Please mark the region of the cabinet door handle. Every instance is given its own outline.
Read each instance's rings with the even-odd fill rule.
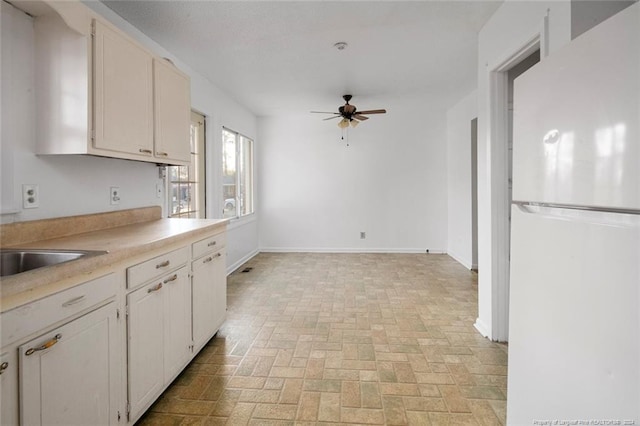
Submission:
[[[53,346],[62,338],[62,334],[58,334],[54,336],[54,338],[46,342],[42,345],[38,347],[28,349],[25,353],[26,356],[32,355],[34,353],[38,351],[42,351],[47,349]]]
[[[9,363],[5,361],[0,364],[0,375],[9,367]]]
[[[213,260],[213,257],[211,256],[209,257],[205,259],[204,259],[202,263],[205,264],[203,263],[207,263]]]
[[[139,152],[142,153],[148,154],[152,154],[152,151],[148,149],[139,149]]]
[[[155,292],[159,290],[163,287],[163,285],[162,283],[158,283],[155,287],[148,289],[147,292],[150,293]]]
[[[177,274],[174,274],[173,276],[164,280],[164,282],[165,284],[171,282],[175,281],[178,277]]]
[[[62,304],[62,307],[67,307],[73,305],[82,301],[85,299],[85,295],[82,295],[71,299],[67,301]]]
[[[156,265],[156,269],[158,269],[169,266],[171,261],[167,260],[163,262],[160,262],[162,263]]]
[[[166,156],[164,157],[168,156],[168,153],[166,152],[156,152],[156,155],[161,156]]]
[[[218,243],[215,241],[211,241],[213,242],[209,242],[207,246],[210,247],[214,246]]]

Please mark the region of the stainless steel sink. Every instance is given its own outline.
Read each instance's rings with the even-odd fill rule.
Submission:
[[[52,250],[31,250],[9,249],[0,249],[0,276],[9,276],[47,266],[51,266],[89,256],[93,256],[107,253],[106,251]]]

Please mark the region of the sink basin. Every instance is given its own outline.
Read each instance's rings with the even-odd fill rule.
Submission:
[[[0,276],[9,276],[47,266],[51,266],[89,256],[93,256],[108,253],[104,251],[82,251],[76,250],[72,251],[66,250],[31,250],[9,249],[2,249],[0,252]]]

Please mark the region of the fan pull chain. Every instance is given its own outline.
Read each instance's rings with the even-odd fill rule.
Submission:
[[[346,145],[348,148],[349,144],[349,128],[346,128],[347,139],[347,143]],[[343,127],[342,132],[341,140],[345,141],[344,133],[345,135],[345,130]]]

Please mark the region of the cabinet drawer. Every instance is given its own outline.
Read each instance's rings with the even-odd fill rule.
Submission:
[[[139,264],[128,268],[127,271],[127,288],[133,288],[146,282],[152,279],[160,276],[187,263],[189,256],[189,252],[188,247],[182,248],[148,260]]]
[[[193,256],[194,259],[198,258],[204,254],[210,252],[216,251],[225,246],[226,241],[224,232],[217,234],[196,242],[192,244]]]
[[[88,282],[9,311],[2,314],[1,318],[2,330],[2,347],[23,338],[72,316],[109,298],[115,296],[116,288],[113,273]]]
[[[216,260],[219,258],[224,256],[223,250],[219,250],[221,251],[206,254],[203,256],[197,259],[192,262],[192,269],[194,272],[200,268],[211,262]]]

